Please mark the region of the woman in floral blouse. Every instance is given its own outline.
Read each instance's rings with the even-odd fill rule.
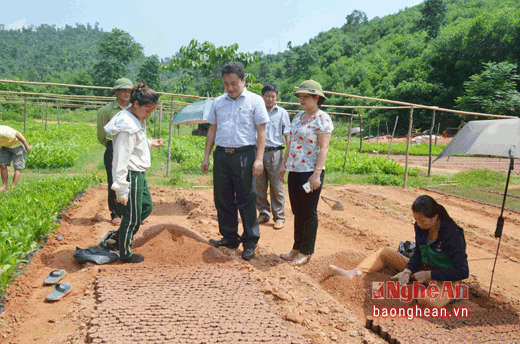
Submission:
[[[289,197],[294,218],[294,245],[290,253],[280,255],[285,260],[290,261],[290,265],[299,266],[308,263],[314,251],[318,225],[317,208],[325,173],[324,168],[329,146],[333,125],[332,121],[329,115],[318,108],[326,100],[320,84],[313,80],[308,80],[301,83],[298,89],[294,94],[299,98],[299,102],[304,111],[297,114],[291,123],[290,146],[285,152],[282,168],[279,173],[280,180],[285,181],[285,171],[289,171],[288,178]],[[310,185],[307,192],[303,187],[308,181]]]

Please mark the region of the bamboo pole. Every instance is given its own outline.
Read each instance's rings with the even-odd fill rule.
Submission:
[[[158,138],[160,139],[161,137],[161,124],[163,113],[163,103],[161,100],[160,105],[159,122]],[[158,147],[158,152],[160,152],[160,147]]]
[[[360,146],[359,151],[361,154],[362,150],[362,141],[363,137],[362,130],[362,118],[360,114],[359,113],[360,129]]]
[[[429,146],[429,158],[428,173],[428,177],[432,176],[431,175],[432,156],[432,136],[435,124],[436,110],[433,110],[432,122],[431,127],[429,131],[429,139],[430,137]]]
[[[380,121],[380,120],[381,119],[378,119],[377,134],[376,142],[378,145],[379,137]]]
[[[400,116],[396,116],[396,120],[394,126],[393,131],[391,135],[391,140],[389,146],[388,155],[387,153],[387,157],[388,159],[391,151],[391,147],[393,140],[396,128],[398,121],[398,117]]]
[[[91,89],[106,90],[110,90],[112,87],[95,86],[83,85],[65,84],[55,83],[33,82],[23,81],[7,80],[3,79],[5,80],[0,80],[0,83],[4,83],[25,84],[32,85],[55,86],[65,87],[84,88]],[[155,92],[158,94],[178,97],[183,98],[205,99],[209,97],[205,97],[190,95],[179,94],[160,92]]]
[[[27,108],[27,101],[25,98],[24,107],[24,136],[26,133],[26,124]]]
[[[48,113],[48,104],[46,101],[45,105],[46,103],[45,108],[45,132],[47,129]]]
[[[343,93],[333,92],[327,91],[323,91],[323,93],[339,96],[372,101],[387,103],[417,108],[434,110],[435,109],[439,111],[452,113],[466,115],[471,115],[487,117],[500,118],[516,118],[518,117],[511,116],[497,115],[481,113],[471,112],[462,111],[443,108],[439,108],[434,106],[429,106],[411,103],[391,100],[369,97],[360,96]]]
[[[328,108],[349,109],[407,109],[410,107],[408,106],[380,106],[374,105],[370,106],[352,105],[337,105],[327,104],[323,104],[319,107]],[[291,105],[298,106],[301,104],[292,102],[277,101],[277,104],[284,105]],[[294,110],[286,110],[289,111],[296,111]]]
[[[409,126],[407,142],[406,154],[405,165],[405,172],[404,176],[403,189],[407,188],[406,187],[408,170],[409,156],[409,150],[411,139],[411,134],[413,123],[413,114],[414,106],[412,106],[410,110]]]
[[[388,126],[388,121],[385,121],[387,132],[388,133],[390,133]]]
[[[154,116],[154,130],[153,137],[156,138],[157,136],[157,112],[155,111],[153,112]]]
[[[56,106],[57,114],[57,118],[58,126],[60,125],[60,121],[59,110],[59,105],[57,102]]]
[[[344,161],[343,168],[343,172],[345,172],[346,164],[346,163],[348,152],[351,137],[351,133],[352,123],[354,114],[353,112],[350,118],[349,124],[349,128],[347,144],[346,148]]]
[[[44,130],[44,120],[45,112],[45,108],[46,107],[42,106],[41,124],[42,127],[41,130]]]
[[[437,137],[439,136],[440,132],[440,123],[439,121],[438,126],[437,133],[435,141],[435,145],[437,145]]]
[[[169,130],[168,152],[167,157],[167,171],[166,175],[169,176],[170,174],[171,155],[172,137],[172,128],[173,130],[171,123],[173,121],[174,113],[174,98],[172,95],[171,100],[171,106]]]

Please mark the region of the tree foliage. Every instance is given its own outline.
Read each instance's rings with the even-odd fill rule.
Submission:
[[[447,9],[445,4],[443,0],[425,0],[420,10],[422,16],[417,22],[417,26],[419,29],[426,30],[428,39],[433,39],[439,35],[442,26],[445,22],[445,17]]]
[[[476,74],[470,77],[470,80],[464,83],[465,90],[464,95],[456,99],[457,107],[462,110],[481,112],[503,115],[518,116],[520,109],[520,94],[516,89],[516,81],[519,77],[516,73],[517,64],[505,62],[492,62],[488,63],[483,63],[484,69],[480,74]]]
[[[95,26],[78,24],[74,26],[67,25],[63,28],[58,28],[54,25],[43,24],[37,27],[31,26],[16,30],[0,30],[0,77],[10,79],[18,76],[21,80],[36,81],[47,81],[56,82],[63,81],[82,70],[90,70],[96,61],[95,45],[103,33],[96,22]]]
[[[237,44],[227,47],[216,47],[210,43],[191,42],[172,57],[159,60],[166,67],[159,72],[160,89],[180,93],[217,95],[222,91],[220,69],[223,63],[233,60],[244,62],[248,75],[257,77],[257,83],[272,83],[278,86],[281,100],[295,102],[294,87],[306,79],[318,80],[325,90],[451,108],[457,106],[472,110],[463,99],[476,91],[475,77],[479,75],[481,84],[491,69],[485,65],[489,63],[518,65],[520,61],[520,10],[517,0],[444,0],[445,14],[435,37],[428,32],[428,26],[419,29],[418,24],[429,15],[436,17],[439,11],[426,12],[428,5],[434,5],[434,1],[401,10],[394,14],[368,20],[359,10],[346,15],[346,23],[340,27],[321,32],[300,46],[290,42],[285,51],[272,54],[257,52],[250,54],[239,53]],[[103,33],[97,26],[66,26],[63,30],[46,24],[37,28],[31,27],[18,30],[0,30],[0,77],[28,80],[62,82],[82,84],[91,82],[89,78],[93,76],[93,66],[98,62],[96,48]],[[401,118],[397,127],[398,135],[406,132],[409,124],[404,120],[406,110],[366,110],[363,125],[376,125],[378,120],[392,123],[398,114]],[[142,56],[127,63],[123,73],[137,82],[139,73],[149,69],[142,64],[148,61]],[[325,103],[339,105],[379,105],[363,100],[332,96]],[[430,127],[431,111],[416,110],[413,117],[417,129]],[[455,127],[462,119],[452,114],[438,113],[437,118],[442,127]],[[506,113],[511,110],[488,106],[489,112]],[[494,99],[507,99],[507,94],[493,95]],[[107,64],[105,69],[107,73],[118,67]],[[510,75],[503,80],[510,86],[512,81]],[[55,88],[54,93],[67,91]],[[254,88],[250,77],[248,87]],[[333,119],[339,121],[347,117],[338,117]],[[479,95],[482,101],[489,96]],[[514,96],[507,101],[514,102]]]
[[[161,81],[160,78],[160,68],[161,64],[159,59],[157,55],[153,55],[146,58],[139,68],[139,72],[137,77],[137,81],[141,81],[145,83],[149,87],[155,90],[159,89]]]
[[[143,48],[140,44],[135,42],[134,38],[126,32],[118,29],[114,29],[110,32],[104,33],[98,42],[98,47],[97,52],[99,60],[93,67],[93,79],[96,84],[102,86],[111,86],[116,79],[127,76],[126,67],[129,62],[143,56],[142,52]]]
[[[240,46],[236,43],[230,46],[223,46],[217,47],[213,44],[209,42],[200,43],[196,40],[192,40],[188,46],[181,47],[177,56],[173,57],[169,66],[164,67],[165,70],[174,71],[181,69],[185,72],[191,75],[198,73],[204,78],[204,82],[199,89],[199,93],[202,95],[210,94],[215,96],[222,92],[220,69],[224,64],[231,61],[235,61],[243,63],[245,67],[258,61],[258,56],[248,53],[237,52]],[[248,74],[249,78],[248,82],[254,82],[254,76]]]

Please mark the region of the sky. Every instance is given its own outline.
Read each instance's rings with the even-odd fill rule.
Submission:
[[[107,32],[115,28],[128,32],[135,40],[143,46],[145,55],[157,55],[161,58],[173,56],[183,46],[188,45],[191,40],[208,41],[218,46],[230,45],[238,42],[241,52],[261,51],[267,54],[275,54],[286,49],[290,40],[293,47],[304,44],[321,32],[342,26],[346,21],[345,17],[355,10],[365,11],[369,20],[375,17],[382,17],[419,4],[424,0],[366,0],[362,1],[344,0],[282,0],[246,1],[229,0],[225,1],[200,1],[194,0],[172,1],[156,0],[138,1],[64,0],[42,1],[28,0],[30,1],[4,1],[0,15],[0,24],[4,24],[6,29],[18,29],[24,26],[47,24],[54,24],[59,28],[69,25],[73,26],[77,23],[94,25],[97,21],[100,28]]]

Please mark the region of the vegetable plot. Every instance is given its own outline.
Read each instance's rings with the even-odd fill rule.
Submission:
[[[99,182],[96,176],[71,176],[67,177],[48,177],[21,182],[16,188],[11,191],[0,193],[0,244],[0,293],[2,293],[13,278],[19,266],[29,254],[36,250],[41,240],[57,227],[56,221],[60,213],[77,194],[84,191],[91,185]]]
[[[96,138],[96,127],[82,124],[76,124],[62,123],[58,126],[57,124],[49,124],[47,130],[41,130],[41,123],[31,122],[27,122],[26,134],[24,136],[33,150],[27,156],[26,167],[31,168],[55,168],[72,167],[81,154],[85,154],[95,149],[99,144]],[[9,121],[4,121],[3,123],[23,133],[23,124],[19,122]]]

